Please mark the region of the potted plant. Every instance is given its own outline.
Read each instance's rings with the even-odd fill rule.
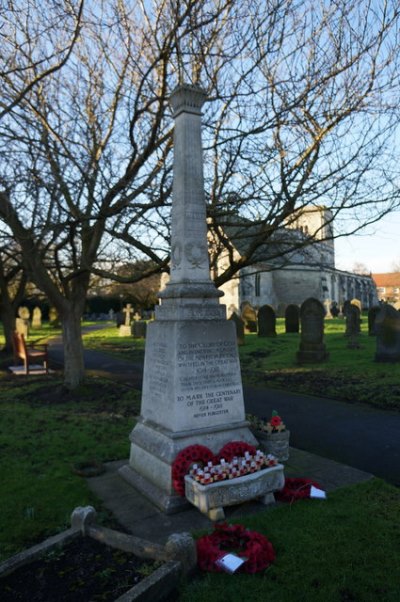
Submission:
[[[289,431],[276,410],[274,410],[269,420],[265,418],[261,418],[247,413],[246,417],[255,436],[258,440],[262,449],[267,453],[276,456],[279,462],[287,461],[289,457],[289,445],[290,431]]]

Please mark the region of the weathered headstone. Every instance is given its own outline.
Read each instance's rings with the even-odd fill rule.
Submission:
[[[136,338],[146,338],[146,331],[147,325],[146,321],[143,320],[133,321],[131,328],[132,335]]]
[[[400,313],[390,305],[384,303],[375,319],[376,341],[376,348],[375,361],[380,362],[400,362]]]
[[[274,309],[269,305],[263,305],[258,312],[258,335],[262,337],[276,337],[276,318]]]
[[[283,318],[285,315],[286,308],[286,304],[284,303],[279,303],[277,307],[276,314],[277,317]]]
[[[376,335],[376,331],[375,324],[376,318],[380,311],[381,307],[382,306],[373,306],[369,309],[368,314],[368,332],[369,336],[374,336]]]
[[[122,336],[131,336],[131,315],[133,312],[132,306],[129,302],[123,310],[122,310],[125,315],[124,323],[120,325],[119,330],[119,335]]]
[[[17,317],[16,320],[16,331],[20,334],[22,334],[25,338],[25,340],[28,336],[29,332],[29,321],[19,317]]]
[[[235,312],[233,312],[229,319],[229,320],[233,322],[235,326],[236,335],[237,339],[237,344],[240,345],[244,345],[245,343],[245,324],[241,317]]]
[[[113,321],[114,321],[115,317],[115,313],[114,309],[111,308],[108,312],[108,320]]]
[[[172,464],[178,453],[190,445],[197,444],[207,446],[214,454],[228,442],[241,440],[255,445],[256,441],[246,423],[235,328],[233,322],[226,319],[226,308],[218,303],[221,292],[217,290],[210,277],[207,241],[206,207],[204,196],[202,151],[201,144],[201,107],[205,99],[205,93],[193,86],[179,86],[170,97],[175,120],[174,137],[174,168],[171,237],[171,278],[160,296],[162,303],[156,307],[156,318],[147,328],[141,411],[141,415],[131,434],[131,451],[129,463],[119,473],[164,511],[170,513],[183,507],[188,503],[175,492],[172,479]]]
[[[333,318],[337,318],[340,312],[338,305],[336,301],[333,301],[330,307],[330,311]]]
[[[245,332],[252,333],[257,333],[257,315],[256,310],[252,307],[250,303],[246,302],[242,305],[241,317],[244,322]]]
[[[359,342],[360,326],[360,311],[357,305],[352,304],[347,308],[346,321],[346,330],[345,334],[348,338],[347,347],[351,349],[358,349],[360,346]]]
[[[32,328],[41,328],[42,326],[42,313],[40,307],[36,306],[33,310],[32,317],[32,322],[31,324]]]
[[[122,311],[118,311],[115,315],[115,319],[117,328],[120,328],[125,322],[125,316],[123,312]]]
[[[358,308],[361,316],[362,308],[362,304],[360,300],[356,298],[353,298],[350,303]]]
[[[56,308],[52,307],[49,310],[49,321],[50,325],[55,326],[53,327],[58,327],[60,323],[59,320],[58,312],[57,312]]]
[[[324,343],[324,321],[325,311],[321,302],[314,298],[310,298],[304,301],[300,309],[301,337],[299,349],[297,353],[297,360],[299,364],[306,363],[322,362],[326,360],[329,356]]]
[[[300,312],[299,307],[295,304],[289,304],[286,309],[285,314],[285,333],[299,333],[299,318]]]
[[[342,307],[342,313],[345,318],[347,313],[349,306],[350,308],[351,302],[351,301],[349,300],[345,300]]]
[[[30,318],[30,311],[28,307],[24,306],[20,306],[18,309],[18,317],[24,320],[29,320]]]
[[[333,317],[331,311],[331,300],[327,299],[325,299],[323,303],[325,311],[325,317],[326,319],[330,319]]]

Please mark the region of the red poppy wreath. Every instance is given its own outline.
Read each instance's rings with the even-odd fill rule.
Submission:
[[[214,459],[214,455],[208,447],[201,445],[193,445],[185,448],[178,453],[172,465],[172,483],[175,490],[179,495],[184,496],[185,494],[185,483],[184,478],[186,474],[188,474],[190,467],[195,463],[203,464],[203,466]]]
[[[237,571],[252,574],[263,570],[269,566],[275,559],[275,552],[271,543],[266,537],[257,532],[248,530],[241,525],[230,525],[220,523],[214,526],[214,530],[210,535],[206,535],[197,540],[197,550],[198,564],[201,570],[215,572],[221,572],[224,570],[219,566],[217,561],[228,553],[234,553],[240,557],[247,559],[240,567]]]
[[[283,489],[274,493],[276,501],[279,501],[292,503],[293,502],[301,499],[305,499],[310,497],[310,491],[312,486],[313,486],[319,489],[322,489],[320,485],[316,482],[310,479],[304,478],[285,478],[285,483]]]

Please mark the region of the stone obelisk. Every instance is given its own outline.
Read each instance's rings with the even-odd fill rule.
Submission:
[[[171,477],[171,465],[178,452],[192,444],[207,445],[215,454],[226,442],[242,440],[252,444],[257,444],[245,421],[245,416],[240,368],[234,323],[226,319],[226,308],[218,302],[221,295],[210,278],[207,238],[206,209],[204,194],[201,130],[201,108],[206,98],[205,93],[197,87],[182,85],[173,92],[170,99],[175,121],[174,138],[174,170],[171,235],[171,278],[165,289],[160,293],[161,303],[156,309],[155,322],[148,324],[145,355],[141,411],[141,415],[131,434],[131,451],[129,464],[121,469],[121,475],[167,513],[178,511],[186,503],[173,489]]]

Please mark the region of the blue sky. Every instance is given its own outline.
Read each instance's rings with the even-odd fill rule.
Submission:
[[[355,263],[363,263],[373,273],[383,273],[395,271],[393,264],[400,264],[400,211],[390,214],[372,226],[367,227],[362,233],[345,238],[340,238],[335,241],[336,261],[336,267],[340,269],[352,271]]]

